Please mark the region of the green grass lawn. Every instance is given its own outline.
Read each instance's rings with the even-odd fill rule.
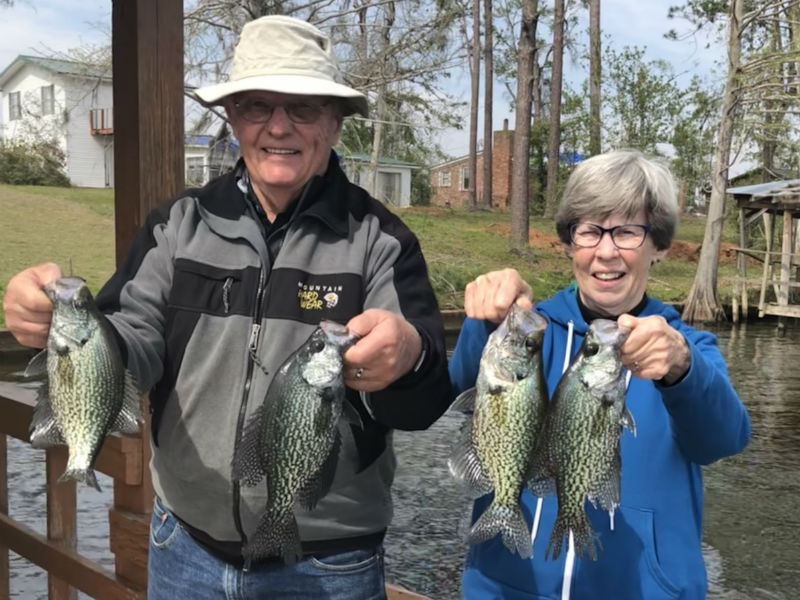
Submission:
[[[94,293],[111,274],[114,266],[114,250],[113,191],[105,189],[63,188],[0,185],[0,295],[4,293],[8,281],[13,274],[25,267],[49,260],[58,263],[64,271],[84,277]],[[531,219],[531,251],[527,257],[510,253],[508,240],[509,214],[503,210],[470,212],[436,208],[409,208],[398,212],[419,238],[429,267],[430,276],[442,308],[460,308],[463,303],[463,289],[468,282],[485,271],[514,266],[530,282],[537,298],[544,298],[571,281],[571,267],[556,237],[552,221],[536,218]],[[665,261],[652,269],[648,292],[668,302],[683,302],[694,278],[695,263],[690,260],[703,236],[705,219],[687,216],[682,219],[675,245]],[[718,291],[723,303],[730,300],[735,269],[732,259],[721,260],[718,281]],[[733,224],[727,224],[723,240],[735,244],[736,236]],[[0,327],[4,326],[4,316],[0,308]]]

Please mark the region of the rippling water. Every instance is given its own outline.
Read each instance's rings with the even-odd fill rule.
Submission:
[[[800,597],[800,521],[797,499],[800,495],[800,373],[800,325],[791,323],[783,337],[776,335],[775,323],[757,322],[715,329],[736,387],[749,410],[753,424],[753,438],[745,452],[705,468],[706,499],[704,553],[709,573],[709,600],[793,600]],[[446,460],[461,418],[447,414],[426,432],[396,432],[395,437],[399,464],[394,491],[396,515],[386,540],[387,579],[439,600],[459,599],[459,579],[465,548],[463,538],[470,505],[448,474]],[[45,530],[44,462],[42,452],[9,438],[9,513],[43,534]],[[102,492],[79,485],[78,545],[81,552],[112,570],[114,560],[108,548],[107,510],[110,506],[112,481],[98,473]],[[12,554],[11,569],[11,597],[27,600],[46,599],[46,574],[23,559]]]

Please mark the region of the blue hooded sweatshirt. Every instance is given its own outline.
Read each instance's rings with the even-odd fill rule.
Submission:
[[[691,366],[683,379],[670,386],[632,376],[625,402],[636,423],[636,437],[625,428],[620,442],[622,459],[621,500],[612,520],[608,513],[586,502],[587,514],[602,544],[597,561],[576,558],[568,587],[571,600],[704,600],[708,583],[701,551],[703,497],[702,466],[743,450],[750,436],[750,420],[729,380],[727,368],[714,336],[684,324],[675,309],[649,297],[638,317],[660,315],[686,338],[691,354]],[[532,559],[522,559],[508,551],[499,537],[470,547],[462,579],[463,596],[468,600],[520,600],[543,599],[561,600],[565,574],[566,546],[557,560],[545,559],[545,552],[558,509],[555,496],[544,498]],[[561,291],[535,308],[550,321],[544,339],[543,357],[548,389],[551,397],[565,367],[576,354],[589,327],[580,311],[574,286]],[[466,319],[449,366],[455,395],[475,385],[481,353],[494,324]],[[526,488],[522,495],[523,512],[531,525],[538,500]],[[485,510],[491,497],[485,496],[474,503],[473,520]]]

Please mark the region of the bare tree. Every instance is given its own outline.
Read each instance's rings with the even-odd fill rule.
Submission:
[[[483,156],[483,177],[482,206],[488,208],[492,207],[492,197],[493,183],[492,179],[493,161],[493,37],[492,0],[484,0],[484,22],[485,26],[484,43],[484,133]]]
[[[537,45],[536,36],[539,14],[538,0],[524,0],[523,4],[518,49],[518,58],[515,127],[512,154],[512,169],[510,203],[510,243],[512,251],[527,252],[529,247],[529,176],[531,113],[534,76],[537,63]]]
[[[553,29],[553,56],[550,95],[550,121],[548,143],[548,159],[545,216],[552,217],[556,211],[559,173],[560,129],[561,98],[563,74],[564,32],[564,0],[555,0],[555,7]]]
[[[473,0],[472,40],[470,46],[470,66],[471,84],[469,144],[468,175],[468,207],[473,210],[477,208],[477,188],[476,184],[477,166],[477,130],[479,103],[480,59],[480,0]]]
[[[717,145],[715,152],[711,193],[703,241],[697,271],[682,314],[683,319],[689,322],[699,321],[704,322],[724,319],[724,313],[717,298],[717,272],[719,252],[724,221],[725,191],[728,180],[728,171],[734,124],[734,113],[737,107],[740,90],[738,79],[741,66],[741,36],[743,24],[743,0],[732,0],[729,11],[728,36],[728,72],[723,98]]]
[[[600,0],[589,0],[590,24],[589,28],[590,48],[590,80],[589,84],[590,120],[590,132],[589,155],[598,155],[601,151],[601,119],[600,115],[601,103],[601,38],[600,15]]]

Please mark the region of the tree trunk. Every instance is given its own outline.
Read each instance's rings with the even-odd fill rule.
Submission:
[[[477,209],[476,177],[477,173],[477,128],[479,104],[480,30],[480,0],[473,0],[473,32],[471,46],[471,85],[470,120],[468,174],[468,205],[471,210]]]
[[[387,199],[379,196],[378,167],[383,145],[383,125],[387,118],[387,107],[386,98],[387,86],[383,82],[378,88],[376,103],[376,113],[373,123],[373,139],[370,159],[368,181],[370,182],[368,192],[374,197],[386,203]],[[385,25],[380,36],[380,53],[385,56],[388,51],[391,40],[390,36],[395,19],[395,2],[388,2],[385,6]]]
[[[688,322],[712,322],[724,319],[724,313],[717,298],[717,276],[719,255],[724,219],[725,200],[734,120],[734,112],[737,106],[740,89],[737,77],[741,62],[741,32],[743,12],[743,0],[732,0],[730,8],[729,17],[728,72],[722,104],[721,117],[715,154],[711,193],[705,230],[697,271],[682,314],[683,319]]]
[[[531,111],[536,45],[536,32],[538,21],[538,0],[525,0],[523,4],[518,57],[515,129],[514,133],[512,155],[512,171],[510,201],[511,234],[510,243],[512,251],[523,252],[529,249],[529,176]]]
[[[564,0],[555,0],[555,6],[553,30],[553,54],[550,105],[550,121],[548,143],[548,160],[545,216],[550,217],[554,216],[556,212],[558,199],[559,162],[560,142],[560,116],[563,70],[564,20]]]
[[[593,156],[601,153],[601,122],[600,118],[601,96],[601,39],[600,16],[600,0],[590,0],[589,8],[590,14],[590,26],[589,30],[590,44],[590,82],[589,86],[590,102],[590,131],[589,154]]]
[[[493,138],[493,57],[492,16],[492,0],[484,0],[484,17],[485,29],[484,52],[484,78],[485,82],[484,105],[484,133],[483,156],[483,178],[481,206],[487,208],[491,208],[493,204],[492,200]]]

